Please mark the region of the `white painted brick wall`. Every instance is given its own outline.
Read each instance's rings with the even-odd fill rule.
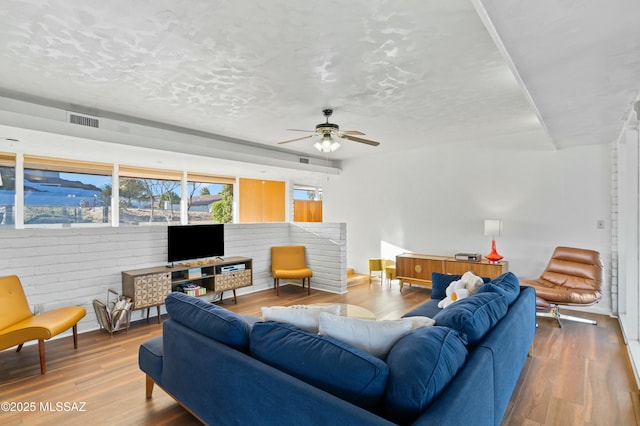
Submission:
[[[99,328],[92,304],[93,299],[106,300],[108,288],[121,292],[121,271],[163,265],[167,258],[166,226],[150,226],[146,227],[96,227],[60,228],[0,229],[0,275],[19,275],[30,305],[42,304],[45,311],[68,305],[78,305],[86,308],[87,316],[78,324],[79,332]],[[230,224],[225,226],[225,256],[247,256],[253,259],[254,286],[238,289],[239,294],[272,288],[273,282],[270,272],[271,257],[270,248],[275,245],[304,244],[307,248],[310,267],[315,269],[311,287],[328,291],[346,292],[346,228],[344,224],[314,224],[312,233],[299,226],[288,223],[263,223],[259,224]],[[145,311],[136,311],[131,317],[135,320],[141,318]],[[156,315],[156,309],[151,309],[151,316]],[[331,242],[324,235],[331,235]]]
[[[291,243],[306,246],[308,263],[314,274],[312,278],[312,287],[331,292],[342,293],[347,292],[346,275],[346,224],[300,223],[293,223],[291,227]]]

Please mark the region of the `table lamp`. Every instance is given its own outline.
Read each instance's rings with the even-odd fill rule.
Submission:
[[[497,262],[504,258],[496,251],[495,237],[501,235],[501,229],[502,225],[501,220],[484,220],[484,236],[492,236],[492,245],[491,252],[484,257],[491,262]]]

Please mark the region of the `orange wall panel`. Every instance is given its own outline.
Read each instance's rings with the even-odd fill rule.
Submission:
[[[294,200],[294,222],[322,222],[322,200]]]
[[[242,223],[257,222],[281,222],[285,221],[285,183],[278,181],[259,180],[253,179],[239,178],[239,191],[240,195],[239,208],[239,220]]]

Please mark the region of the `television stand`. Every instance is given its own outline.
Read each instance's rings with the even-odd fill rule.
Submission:
[[[182,284],[194,284],[204,289],[207,293],[220,293],[220,301],[224,292],[232,289],[234,302],[238,303],[235,289],[252,285],[252,258],[237,257],[228,257],[221,260],[211,259],[178,264],[124,271],[122,273],[122,292],[124,296],[131,298],[132,304],[131,310],[147,309],[164,304],[164,300],[171,291],[181,291]],[[201,297],[205,294],[197,294]]]

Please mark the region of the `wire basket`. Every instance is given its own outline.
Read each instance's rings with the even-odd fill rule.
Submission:
[[[130,323],[130,315],[131,299],[123,296],[113,290],[109,289],[107,293],[107,298],[106,303],[97,299],[92,300],[97,319],[101,326],[113,336],[113,333],[122,330],[128,331]]]

